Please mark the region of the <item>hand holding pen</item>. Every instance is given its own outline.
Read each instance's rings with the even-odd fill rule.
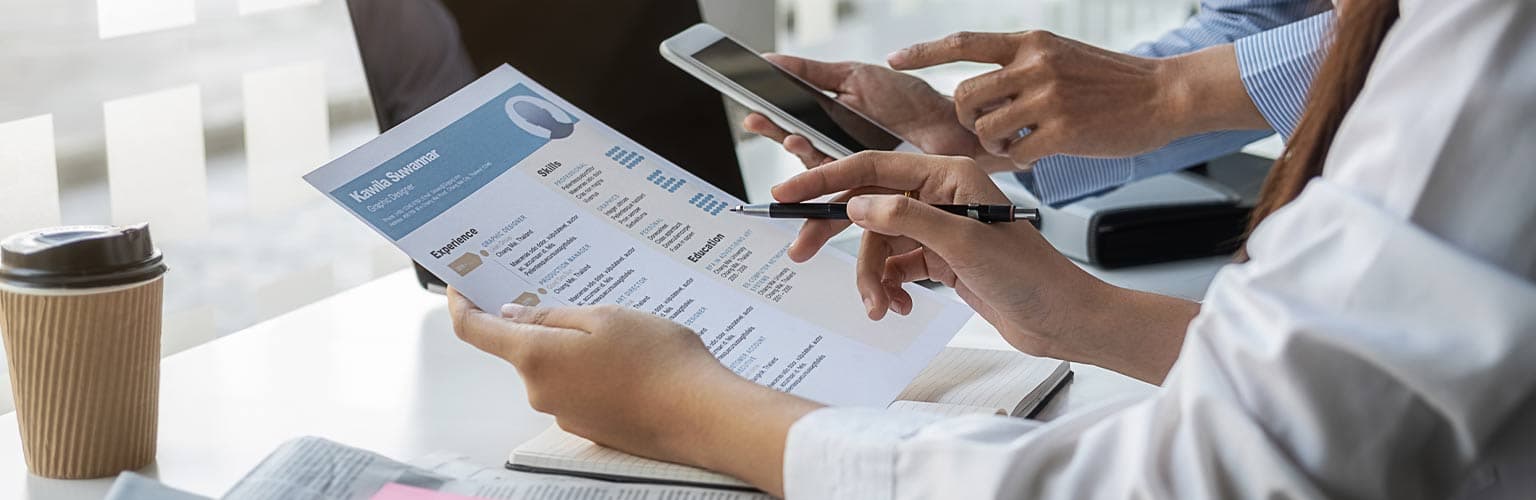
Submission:
[[[739,205],[729,208],[731,212],[744,215],[775,218],[848,220],[847,203],[770,203],[754,205]],[[985,223],[1028,221],[1039,227],[1039,213],[1037,209],[1022,208],[1011,205],[987,205],[971,203],[969,204],[934,204],[930,206],[949,213],[966,217]]]
[[[1102,291],[1086,273],[1063,256],[1030,224],[981,223],[930,204],[943,202],[968,209],[977,202],[976,219],[983,217],[979,206],[994,205],[1020,211],[1013,219],[1035,219],[1023,209],[1015,209],[994,182],[968,158],[891,153],[860,153],[799,174],[773,188],[774,199],[784,203],[805,202],[832,195],[834,201],[848,201],[841,208],[851,222],[865,229],[857,254],[856,284],[870,319],[879,320],[889,313],[912,314],[914,303],[905,283],[927,279],[948,285],[1017,346],[1041,347],[1037,333],[1070,331],[1070,325],[1057,325],[1033,315],[1015,316],[1015,312],[1077,307],[1095,297],[1074,293],[1015,293],[1023,287],[1028,290]],[[785,254],[802,263],[823,247],[840,220],[806,219],[800,234]],[[834,216],[838,208],[824,208]]]

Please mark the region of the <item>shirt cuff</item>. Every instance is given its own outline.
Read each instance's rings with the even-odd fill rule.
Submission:
[[[1334,13],[1329,11],[1277,28],[1240,39],[1234,43],[1241,79],[1250,98],[1273,129],[1288,139],[1299,122],[1311,82],[1327,51],[1326,41],[1334,22]]]
[[[1057,155],[1040,159],[1034,164],[1028,179],[1021,176],[1020,181],[1031,187],[1041,203],[1054,206],[1120,186],[1134,179],[1137,162],[1135,157],[1115,158],[1092,158],[1062,155]]]
[[[784,483],[786,498],[894,498],[896,494],[896,470],[900,444],[917,433],[924,427],[943,418],[936,415],[861,408],[822,408],[802,417],[791,427],[786,443],[784,463]]]
[[[1122,158],[1090,158],[1059,155],[1038,160],[1029,176],[1019,177],[1044,205],[1057,206],[1113,189],[1130,182],[1178,170],[1239,151],[1247,144],[1271,135],[1270,131],[1248,131],[1234,130],[1207,133],[1181,138],[1157,150],[1139,156]]]

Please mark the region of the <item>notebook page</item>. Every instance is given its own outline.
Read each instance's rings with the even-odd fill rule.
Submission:
[[[749,484],[729,476],[689,466],[639,457],[601,446],[581,437],[568,433],[556,426],[552,426],[544,432],[515,449],[510,460],[513,465],[580,473],[597,474],[639,479],[672,481],[745,488],[754,488]]]
[[[978,407],[994,410],[1017,416],[1036,403],[1066,372],[1066,363],[1058,360],[1033,357],[1014,351],[949,347],[942,351],[896,399],[901,400]]]
[[[979,406],[959,405],[918,401],[901,400],[893,402],[887,409],[898,411],[906,411],[926,413],[950,417],[969,415],[1006,415],[1001,409],[989,408]]]

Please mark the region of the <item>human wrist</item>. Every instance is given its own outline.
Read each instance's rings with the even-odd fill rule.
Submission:
[[[1204,121],[1200,115],[1201,107],[1197,105],[1199,83],[1191,56],[1187,54],[1158,60],[1154,73],[1159,91],[1155,115],[1157,124],[1172,131],[1176,138],[1196,134],[1204,131],[1200,125]]]
[[[1225,130],[1262,129],[1269,127],[1249,95],[1243,83],[1234,48],[1230,43],[1211,47],[1186,54],[1160,59],[1154,72],[1159,88],[1156,111],[1157,123],[1173,132],[1175,137],[1184,137],[1201,133]]]
[[[1080,316],[1091,320],[1085,322],[1082,337],[1095,340],[1086,343],[1078,354],[1081,361],[1113,370],[1122,374],[1153,384],[1160,384],[1177,358],[1189,323],[1199,311],[1199,304],[1182,299],[1117,287],[1103,282],[1083,304],[1091,312]]]
[[[802,414],[815,409],[814,404],[744,379],[722,368],[720,372],[696,378],[684,392],[688,394],[676,409],[673,433],[668,433],[666,449],[686,462],[716,471],[735,472],[737,459],[743,455],[743,443],[753,440],[774,440],[759,433],[769,433],[781,425],[786,434],[796,418],[780,423],[786,410],[805,408]]]
[[[675,457],[684,463],[707,467],[711,459],[707,445],[722,431],[716,428],[725,423],[724,408],[729,405],[728,396],[737,385],[740,377],[721,366],[692,369],[678,367],[673,369],[674,381],[661,389],[669,394],[658,397],[670,398],[672,403],[661,409],[665,432],[659,433],[659,443],[669,456]]]
[[[784,448],[790,427],[803,416],[823,406],[808,400],[770,389],[735,375],[708,385],[699,392],[701,404],[691,405],[684,420],[688,437],[675,440],[676,452],[688,463],[735,476],[774,494],[781,493]]]

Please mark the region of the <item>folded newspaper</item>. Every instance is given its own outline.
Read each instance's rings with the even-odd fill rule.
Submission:
[[[220,498],[227,500],[368,500],[387,489],[435,492],[462,497],[502,500],[546,499],[585,500],[765,500],[770,497],[759,493],[667,486],[615,483],[603,481],[509,471],[500,467],[483,467],[457,456],[442,454],[429,455],[410,464],[399,462],[378,454],[315,437],[304,437],[285,442]],[[106,500],[190,500],[207,498],[180,491],[131,472],[119,476]]]

